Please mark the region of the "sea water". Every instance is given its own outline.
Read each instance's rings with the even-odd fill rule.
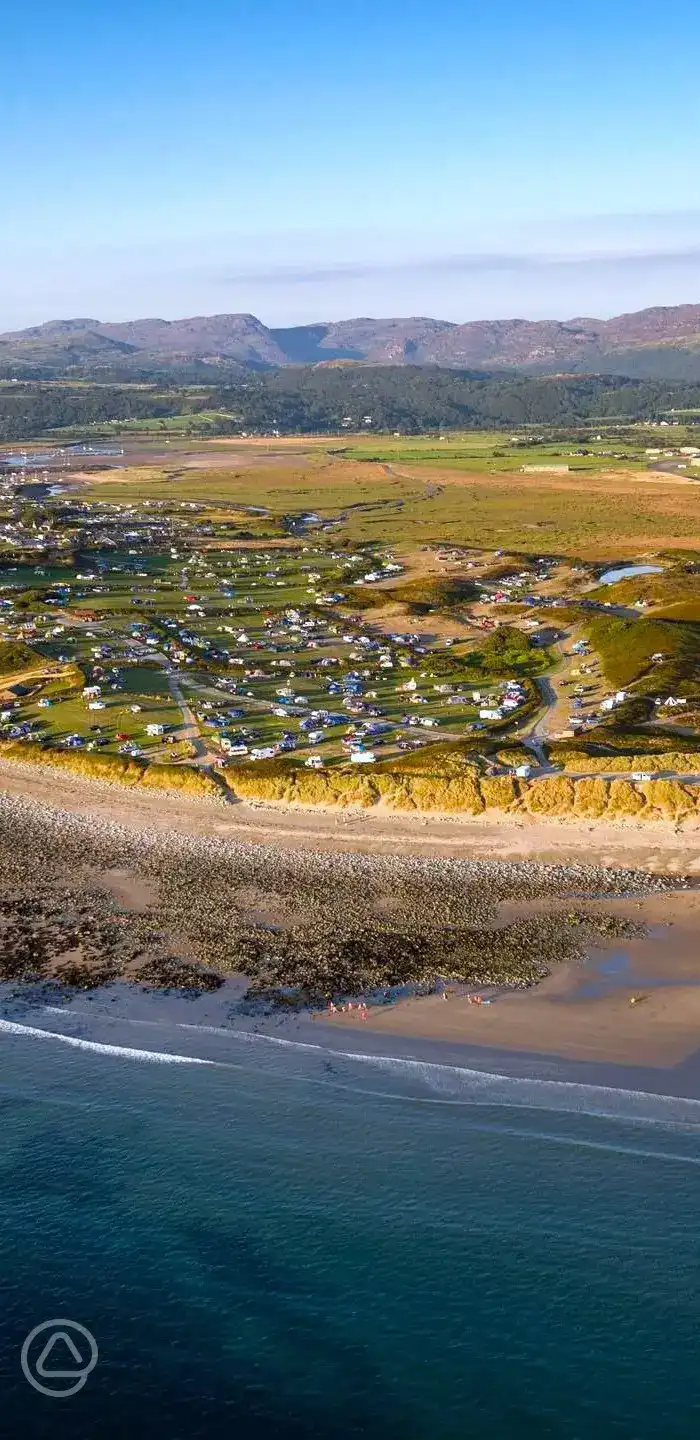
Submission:
[[[333,1048],[187,1023],[93,1020],[48,1009],[0,1022],[0,1317],[2,1434],[30,1437],[268,1437],[385,1437],[389,1440],[567,1440],[682,1440],[696,1435],[700,1416],[700,1102],[601,1087],[490,1075],[463,1067],[360,1054],[344,1031]],[[58,1316],[89,1329],[100,1354],[81,1392],[57,1399],[30,1386],[19,1363],[24,1339],[34,1327]]]

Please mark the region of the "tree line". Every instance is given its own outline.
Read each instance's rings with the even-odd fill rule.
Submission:
[[[190,416],[193,433],[236,434],[242,431],[289,434],[353,432],[358,430],[410,434],[456,429],[507,429],[530,425],[569,426],[588,421],[651,420],[661,418],[671,409],[697,411],[700,422],[700,384],[604,376],[530,376],[508,372],[489,373],[422,368],[331,364],[317,367],[297,367],[245,375],[214,386],[156,385],[151,386],[28,382],[0,386],[0,443],[27,440],[65,429],[80,430],[109,422],[156,421],[184,414]]]

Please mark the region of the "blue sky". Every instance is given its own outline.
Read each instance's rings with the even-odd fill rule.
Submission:
[[[467,0],[219,0],[122,0],[109,6],[90,0],[35,0],[12,8],[3,21],[3,78],[0,90],[0,330],[71,314],[106,319],[251,310],[269,324],[291,324],[363,314],[431,314],[454,320],[507,316],[605,315],[649,305],[700,301],[700,181],[698,177],[700,10],[697,0],[678,0],[672,9],[644,0],[506,0],[488,8]]]

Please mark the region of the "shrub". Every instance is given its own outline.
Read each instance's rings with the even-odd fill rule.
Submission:
[[[434,577],[427,576],[400,583],[385,589],[365,586],[352,589],[352,604],[363,609],[399,603],[406,606],[410,614],[422,615],[438,611],[447,611],[479,598],[479,591],[473,582],[459,577]]]
[[[373,772],[373,776],[381,773],[400,774],[414,774],[419,773],[445,775],[450,774],[477,773],[477,757],[476,752],[479,746],[483,746],[483,740],[476,739],[452,742],[448,741],[431,742],[413,752],[405,753],[399,757],[394,756],[380,763]]]
[[[638,815],[645,807],[645,798],[629,780],[615,780],[610,783],[607,815],[612,818]]]
[[[538,673],[546,667],[549,659],[545,650],[533,647],[529,638],[523,631],[511,626],[501,625],[489,634],[486,640],[470,658],[475,666],[489,676],[506,676],[527,671]]]
[[[246,798],[256,798],[269,801],[285,799],[289,786],[289,781],[287,777],[281,774],[257,773],[251,769],[240,767],[234,772],[225,771],[225,776],[227,784],[236,795]]]
[[[0,675],[5,675],[30,669],[34,667],[38,668],[46,664],[45,657],[24,642],[18,641],[6,641],[0,643]]]
[[[219,795],[219,790],[213,778],[188,767],[176,767],[163,764],[152,765],[131,757],[67,751],[18,742],[0,742],[0,757],[38,767],[49,767],[88,780],[95,780],[129,786],[143,785],[149,788],[173,788],[201,796]]]
[[[431,776],[412,776],[408,781],[404,800],[401,794],[389,801],[393,808],[416,809],[422,812],[451,810],[455,808],[455,796],[451,788],[454,783],[449,777]]]
[[[551,756],[554,763],[561,765],[568,771],[585,771],[602,773],[623,772],[628,774],[637,771],[674,771],[680,773],[697,773],[700,769],[700,758],[697,753],[693,754],[682,752],[666,752],[642,754],[613,753],[608,755],[592,754],[586,751],[553,746]]]
[[[146,788],[175,790],[201,798],[220,797],[222,792],[213,777],[201,769],[184,765],[180,766],[163,763],[147,765],[142,774],[141,784]]]
[[[504,746],[497,751],[496,758],[500,764],[513,767],[533,763],[533,754],[525,746],[518,744],[514,744],[509,747]]]
[[[507,811],[519,801],[520,795],[517,783],[511,776],[499,776],[497,777],[485,777],[481,779],[479,786],[480,791],[485,807]]]
[[[645,783],[642,788],[650,808],[659,811],[667,818],[674,819],[682,815],[689,813],[695,809],[694,801],[687,789],[679,782],[675,780],[658,779]]]
[[[391,809],[398,809],[411,810],[416,808],[416,802],[414,796],[414,788],[419,777],[400,774],[374,773],[372,777],[372,785],[379,798],[385,802]]]

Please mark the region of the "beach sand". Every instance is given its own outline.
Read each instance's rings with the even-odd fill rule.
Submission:
[[[0,760],[0,792],[42,802],[72,814],[111,820],[130,829],[155,832],[175,829],[192,836],[257,843],[284,849],[516,861],[534,859],[558,863],[640,868],[659,874],[700,876],[700,826],[662,821],[591,822],[565,819],[557,820],[492,813],[474,817],[404,814],[377,807],[371,811],[239,802],[224,804],[84,780],[56,771]]]
[[[472,987],[471,994],[491,997],[490,1005],[476,1004],[454,987],[447,987],[447,1001],[442,994],[400,1000],[390,1005],[370,1007],[365,1021],[356,1010],[323,1018],[329,1025],[396,1037],[409,1037],[582,1061],[665,1068],[680,1065],[700,1049],[700,892],[693,891],[632,901],[606,902],[606,911],[638,918],[650,927],[648,935],[592,951],[585,961],[560,966],[538,985],[525,991],[500,993]]]
[[[462,986],[451,986],[449,997],[431,996],[371,1007],[364,1022],[356,1010],[336,1017],[318,1017],[312,1029],[329,1032],[360,1027],[368,1043],[423,1041],[441,1046],[546,1057],[574,1062],[667,1068],[685,1062],[700,1046],[700,891],[677,891],[641,896],[577,897],[576,911],[596,910],[640,922],[651,928],[645,939],[611,940],[585,960],[557,965],[546,979],[527,990],[493,993],[490,1006],[470,1004]],[[595,826],[574,822],[520,823],[511,817],[478,820],[285,809],[281,807],[210,803],[86,782],[54,772],[0,762],[0,793],[51,807],[96,829],[114,823],[146,841],[182,835],[184,865],[186,841],[211,840],[262,848],[260,852],[304,852],[310,864],[315,852],[341,855],[480,860],[632,867],[659,875],[696,875],[700,869],[699,831],[680,832],[672,824]],[[147,913],[154,894],[148,877],[130,870],[127,858],[106,862],[99,880],[127,910]],[[562,925],[573,905],[572,895],[526,893],[504,901],[495,909],[493,929],[542,912],[562,914]],[[272,868],[263,890],[243,894],[251,922],[281,924]],[[175,954],[190,953],[184,941],[177,940]],[[523,876],[534,872],[523,862]]]

